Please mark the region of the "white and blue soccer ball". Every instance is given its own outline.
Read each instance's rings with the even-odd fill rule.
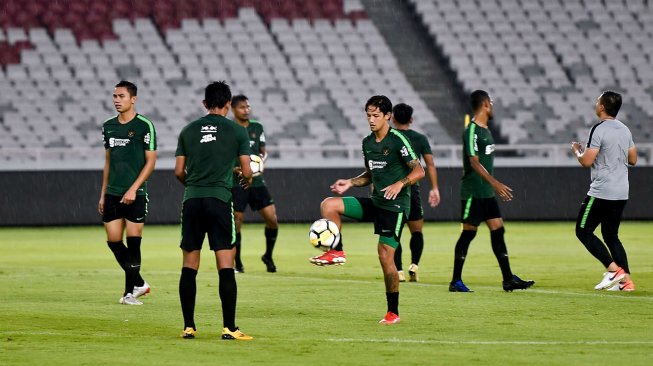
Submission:
[[[309,232],[309,241],[313,247],[326,251],[333,249],[337,246],[340,241],[340,234],[339,229],[335,222],[323,218],[315,221],[311,226]]]

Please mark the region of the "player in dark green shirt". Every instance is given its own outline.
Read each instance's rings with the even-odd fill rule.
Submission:
[[[127,305],[143,305],[137,298],[150,292],[150,285],[140,276],[141,258],[141,242],[145,218],[147,214],[147,180],[154,169],[156,160],[156,133],[152,122],[135,111],[134,107],[137,100],[137,86],[130,82],[121,80],[115,87],[113,94],[113,103],[119,115],[105,120],[102,130],[105,152],[105,159],[101,192],[98,209],[102,217],[107,235],[107,243],[125,274],[125,288],[119,303]],[[126,232],[127,247],[123,242],[123,232]]]
[[[385,324],[394,324],[400,321],[398,308],[399,298],[399,282],[397,270],[394,261],[394,254],[399,242],[406,215],[410,208],[410,191],[408,187],[424,177],[424,171],[407,138],[400,132],[390,127],[389,122],[392,113],[392,104],[386,96],[373,96],[366,102],[365,109],[369,125],[372,133],[363,139],[362,146],[366,172],[354,178],[337,180],[331,187],[332,191],[340,195],[352,187],[358,187],[373,184],[373,191],[371,197],[329,197],[323,201],[320,208],[322,217],[334,222],[341,228],[341,215],[360,221],[374,222],[375,234],[379,235],[377,249],[380,262],[384,275],[388,311],[380,323]],[[341,237],[338,246],[322,255],[311,258],[311,262],[317,265],[341,264],[346,261]]]
[[[239,162],[239,174],[251,183],[250,153],[249,140],[245,129],[225,117],[230,109],[231,94],[229,86],[223,82],[213,82],[206,87],[204,105],[208,112],[206,116],[190,123],[180,132],[176,153],[175,175],[185,187],[182,209],[182,237],[180,246],[183,254],[183,264],[179,286],[179,292],[184,322],[183,338],[194,338],[196,331],[194,316],[196,289],[196,276],[199,268],[201,249],[206,234],[210,245],[215,254],[219,277],[219,294],[222,302],[223,324],[222,340],[252,340],[235,326],[235,316],[237,296],[237,286],[233,268],[235,249],[235,226],[231,190],[233,183],[234,163]]]
[[[499,263],[503,278],[503,289],[508,292],[517,289],[527,289],[533,285],[535,281],[524,281],[512,273],[509,262],[507,250],[504,238],[504,225],[496,198],[495,192],[505,201],[509,201],[513,198],[510,188],[493,177],[494,140],[488,126],[488,122],[493,116],[493,103],[487,92],[480,90],[476,90],[470,96],[472,109],[474,114],[473,119],[465,129],[463,135],[463,176],[461,180],[461,214],[462,232],[456,244],[453,274],[449,289],[452,292],[473,292],[462,282],[462,270],[470,243],[475,236],[480,223],[484,220],[490,231],[492,249]]]
[[[258,211],[265,223],[264,235],[266,240],[266,250],[260,259],[265,263],[267,272],[277,272],[272,256],[278,234],[278,225],[275,204],[267,188],[263,175],[262,174],[253,178],[253,182],[249,188],[245,189],[235,182],[233,189],[234,213],[236,221],[236,245],[235,268],[237,272],[244,272],[244,267],[241,258],[241,227],[245,218],[245,210],[248,204],[253,211]],[[232,111],[235,122],[247,129],[251,153],[261,156],[264,162],[267,158],[264,129],[260,122],[250,119],[251,108],[248,98],[243,94],[232,97]]]
[[[437,174],[430,145],[426,136],[411,129],[413,108],[407,104],[401,103],[394,106],[392,119],[395,128],[403,133],[407,136],[411,144],[416,155],[424,159],[426,171],[431,187],[428,197],[428,200],[431,207],[436,207],[440,202],[440,196],[437,179]],[[418,273],[419,267],[418,267],[424,247],[424,241],[422,231],[424,221],[423,218],[423,210],[420,197],[419,182],[411,186],[411,207],[408,215],[407,222],[411,235],[410,243],[411,257],[411,263],[408,269],[410,282],[417,282],[419,279]],[[405,282],[405,276],[403,272],[402,259],[402,247],[400,242],[395,253],[395,264],[397,268],[400,282]]]

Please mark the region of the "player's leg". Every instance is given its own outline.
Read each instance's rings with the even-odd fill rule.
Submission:
[[[398,308],[399,302],[399,278],[397,269],[395,265],[395,252],[400,242],[401,234],[405,220],[405,216],[403,212],[392,212],[382,209],[376,208],[374,214],[375,233],[379,235],[379,241],[377,247],[379,261],[383,272],[386,292],[387,308],[387,312],[384,318],[379,322],[382,324],[394,324],[400,321]]]
[[[345,252],[343,250],[343,243],[341,215],[344,215],[345,211],[345,207],[344,198],[354,198],[352,197],[328,197],[321,202],[320,211],[322,218],[324,218],[334,222],[338,227],[340,231],[340,241],[334,249],[328,251],[323,254],[309,258],[310,262],[316,265],[321,265],[344,264],[346,260]]]
[[[248,202],[251,188],[245,190],[240,186],[232,187],[232,199],[234,210],[235,226],[236,230],[235,245],[236,250],[235,257],[235,269],[236,273],[244,273],[244,267],[241,258],[241,229],[245,219],[245,212]]]
[[[510,266],[508,253],[504,237],[505,231],[503,222],[497,200],[493,198],[484,199],[483,209],[485,221],[490,231],[492,249],[499,264],[502,273],[503,279],[502,285],[504,290],[510,292],[519,289],[523,290],[533,286],[535,282],[531,280],[523,280],[512,272]]]
[[[625,272],[615,263],[610,253],[603,242],[593,233],[603,219],[605,213],[604,200],[589,196],[585,197],[578,214],[575,228],[576,236],[586,248],[607,270],[602,279],[594,288],[599,290],[611,287],[625,276]]]
[[[130,292],[137,298],[150,292],[150,287],[143,279],[140,273],[141,265],[141,245],[144,223],[148,210],[148,201],[147,196],[142,195],[136,197],[135,201],[125,207],[126,213],[126,237],[128,254],[127,269],[128,277],[130,278],[129,285],[131,288]]]
[[[601,223],[601,231],[603,239],[610,252],[616,266],[621,267],[625,273],[624,277],[616,284],[608,289],[616,291],[634,291],[634,284],[630,278],[630,270],[627,255],[625,249],[618,236],[619,229],[622,216],[627,200],[619,200],[617,201],[605,201],[606,213],[604,218]]]
[[[411,188],[411,207],[408,219],[408,225],[411,235],[410,241],[411,259],[411,263],[408,269],[409,279],[412,282],[416,282],[419,280],[418,267],[424,248],[424,241],[422,232],[424,220],[423,219],[423,208],[421,204],[421,199],[419,190],[419,186],[412,185]]]
[[[183,259],[181,273],[179,283],[179,294],[184,322],[184,330],[181,337],[189,339],[195,337],[196,327],[194,321],[194,314],[196,295],[196,278],[200,263],[200,257],[202,244],[205,236],[206,230],[203,218],[204,214],[203,207],[203,198],[191,198],[182,203],[181,228],[181,237],[180,248],[182,249]]]
[[[236,327],[235,320],[237,297],[237,285],[233,266],[236,249],[235,248],[235,239],[232,233],[235,232],[235,219],[232,213],[231,202],[227,203],[215,198],[206,198],[207,206],[205,218],[209,244],[215,255],[219,279],[219,296],[221,301],[223,320],[223,330],[222,339],[227,339],[248,340],[252,338],[244,334]]]
[[[278,235],[278,224],[276,210],[276,206],[272,204],[258,210],[265,223],[265,228],[264,233],[266,241],[266,248],[265,252],[262,256],[261,259],[266,266],[267,272],[276,273],[276,267],[273,260],[273,253]]]
[[[481,221],[478,210],[478,205],[472,197],[465,200],[461,201],[461,224],[462,228],[461,233],[456,243],[454,251],[454,261],[452,279],[449,288],[449,292],[474,292],[466,286],[462,280],[462,273],[468,250],[472,240],[476,235],[478,226]]]

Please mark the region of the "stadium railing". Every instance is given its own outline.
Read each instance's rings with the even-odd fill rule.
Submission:
[[[104,155],[100,148],[57,148],[53,147],[28,149],[18,148],[0,148],[0,171],[87,170],[102,170]],[[270,153],[270,157],[266,163],[266,168],[315,168],[358,167],[362,166],[362,155],[358,144],[350,144],[335,146],[318,145],[310,146],[268,145],[267,149]],[[504,144],[496,146],[495,167],[563,167],[578,166],[578,163],[571,153],[569,144]],[[438,145],[431,146],[437,167],[461,167],[462,163],[461,145]],[[653,166],[653,143],[636,144],[639,158],[636,166]],[[174,169],[174,150],[170,148],[158,149],[157,169]]]

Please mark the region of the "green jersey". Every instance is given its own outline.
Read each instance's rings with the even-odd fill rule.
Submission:
[[[493,160],[495,147],[493,137],[489,129],[478,126],[474,121],[471,121],[463,133],[463,176],[461,182],[461,199],[466,201],[469,197],[482,198],[487,198],[494,197],[495,193],[491,185],[486,181],[472,168],[469,157],[474,156],[478,156],[480,163],[487,171],[491,176],[493,173]]]
[[[362,142],[362,149],[366,167],[370,172],[372,176],[372,182],[374,187],[371,198],[375,206],[381,208],[394,212],[405,212],[409,210],[410,206],[410,190],[408,186],[403,187],[400,192],[394,200],[389,200],[384,197],[384,193],[381,189],[393,184],[407,176],[412,170],[407,163],[418,158],[406,136],[391,127],[386,135],[380,142],[376,142],[376,138],[373,133],[364,138]]]
[[[157,146],[155,130],[152,121],[137,113],[132,120],[126,123],[120,123],[117,116],[107,119],[103,124],[102,131],[104,146],[109,152],[109,175],[106,193],[118,196],[124,195],[140,174],[145,164],[145,151],[155,151]],[[137,189],[137,195],[147,195],[147,181]]]
[[[231,202],[231,188],[233,184],[233,168],[239,156],[248,156],[250,152],[249,142],[246,129],[234,122],[222,116],[210,114],[190,123],[184,127],[179,135],[177,148],[175,156],[186,156],[186,173],[184,201],[190,198],[209,197],[217,198],[225,202]]]
[[[407,130],[398,130],[407,136],[413,149],[418,158],[423,158],[424,155],[432,155],[432,151],[430,145],[426,136],[414,130],[409,129]],[[420,185],[417,181],[414,185]]]
[[[261,155],[261,148],[265,147],[265,138],[264,131],[263,127],[261,123],[255,120],[249,120],[249,124],[246,128],[249,138],[249,145],[251,149],[251,154]],[[260,187],[265,185],[263,174],[253,178],[252,182],[251,187]],[[238,180],[235,176],[234,181],[234,186],[238,186]],[[238,165],[238,162],[235,164]]]

